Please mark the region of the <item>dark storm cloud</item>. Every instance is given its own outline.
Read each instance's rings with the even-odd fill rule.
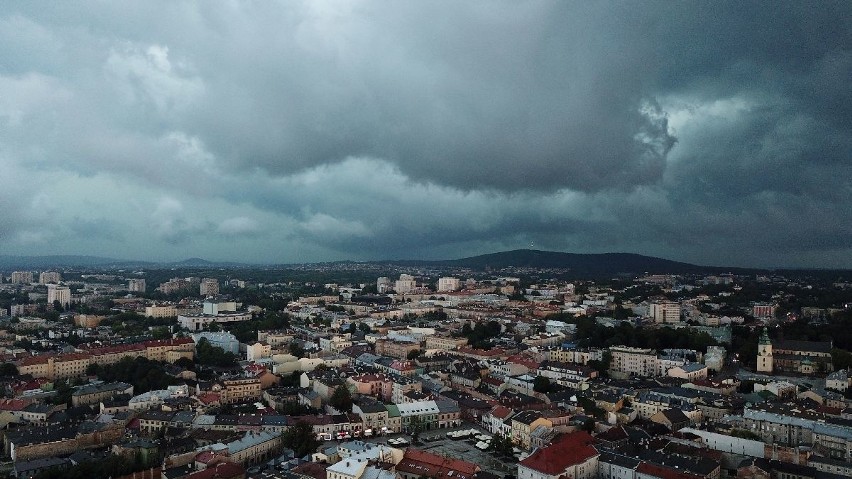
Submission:
[[[578,251],[633,251],[708,263],[849,265],[852,216],[852,28],[849,2],[716,3],[444,2],[313,2],[207,4],[186,2],[85,4],[61,3],[48,10],[29,2],[3,4],[0,14],[0,78],[0,165],[5,173],[0,199],[14,207],[0,209],[4,240],[27,252],[63,239],[68,248],[113,247],[119,237],[106,234],[98,246],[88,246],[86,235],[128,229],[153,239],[139,248],[147,253],[233,258],[233,240],[252,241],[242,258],[301,260],[340,258],[455,256],[525,246]],[[83,201],[94,189],[105,204]],[[281,254],[276,238],[293,246]],[[90,212],[69,225],[79,210]]]

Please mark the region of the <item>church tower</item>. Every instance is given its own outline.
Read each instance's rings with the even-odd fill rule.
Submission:
[[[772,344],[769,338],[767,329],[765,326],[759,340],[757,358],[757,372],[762,373],[767,373],[771,374],[773,370],[773,361]]]

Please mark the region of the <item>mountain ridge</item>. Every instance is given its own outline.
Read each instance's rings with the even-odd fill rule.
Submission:
[[[669,274],[732,271],[730,272],[757,271],[759,269],[705,266],[631,253],[572,253],[525,249],[518,249],[449,260],[390,260],[383,263],[412,266],[427,265],[458,267],[467,267],[473,269],[533,268],[544,269],[552,268],[563,269],[585,276],[615,275],[622,273],[644,273]]]
[[[501,269],[509,267],[547,269],[551,268],[567,270],[579,276],[598,277],[622,274],[697,274],[702,273],[713,274],[724,273],[749,274],[769,272],[812,272],[820,274],[835,272],[852,273],[850,270],[837,269],[789,268],[753,268],[718,266],[705,266],[633,253],[614,252],[610,253],[573,253],[526,249],[518,249],[453,259],[437,260],[381,260],[359,261],[346,260],[317,263],[251,263],[220,261],[212,261],[194,257],[178,261],[150,261],[118,259],[91,255],[62,255],[26,256],[0,255],[0,270],[8,270],[32,268],[82,267],[94,268],[98,267],[121,268],[141,267],[148,268],[198,267],[257,267],[270,266],[285,267],[294,265],[343,263],[382,264],[401,266],[425,266],[467,268],[478,270]]]

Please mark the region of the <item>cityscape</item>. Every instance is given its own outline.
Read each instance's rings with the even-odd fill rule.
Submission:
[[[848,477],[852,472],[852,352],[852,276],[849,271],[777,271],[707,268],[644,257],[645,266],[657,264],[665,273],[624,271],[606,276],[608,255],[590,255],[603,269],[596,276],[565,266],[575,255],[522,250],[447,262],[328,263],[262,267],[208,264],[132,267],[128,264],[13,271],[0,275],[4,397],[0,402],[7,471],[13,477],[95,477],[365,479],[468,477],[483,479],[785,477]]]
[[[835,479],[852,477],[852,5],[847,1],[455,1],[330,0],[41,2],[8,0],[0,9],[0,479]]]

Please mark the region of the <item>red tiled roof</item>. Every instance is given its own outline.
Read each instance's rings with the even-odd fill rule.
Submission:
[[[642,473],[654,477],[662,479],[703,479],[702,476],[661,466],[656,465],[645,462],[639,464],[636,470],[638,473]]]
[[[602,441],[615,442],[626,439],[629,437],[625,430],[622,426],[616,426],[594,437]]]
[[[500,386],[505,383],[504,382],[496,378],[489,376],[488,376],[482,380],[485,384],[489,384],[495,386]]]
[[[512,410],[506,407],[502,406],[497,406],[491,411],[491,415],[498,418],[503,419],[512,414]]]
[[[537,370],[540,363],[531,358],[520,355],[514,355],[507,358],[506,361],[509,362],[522,365],[526,367],[531,370]]]
[[[229,479],[241,477],[244,477],[246,470],[242,467],[236,464],[230,463],[224,463],[184,476],[187,479]]]
[[[18,363],[19,366],[29,366],[39,364],[45,364],[48,362],[49,358],[55,355],[40,355],[38,356],[30,356],[22,358]]]
[[[17,394],[30,390],[40,389],[42,385],[47,384],[49,381],[45,378],[38,378],[28,381],[22,381],[12,386],[13,391]]]
[[[220,398],[219,394],[214,393],[210,393],[205,393],[198,396],[197,395],[197,399],[201,402],[205,404],[211,404],[219,402]]]
[[[493,348],[489,350],[477,349],[472,348],[468,347],[462,347],[457,350],[460,353],[468,354],[483,357],[494,357],[499,356],[505,354],[505,351],[499,348]]]
[[[210,462],[216,455],[210,450],[206,450],[199,453],[195,456],[195,461],[206,464]]]
[[[92,356],[87,353],[67,353],[56,356],[54,360],[55,362],[72,361],[88,359]]]
[[[162,470],[160,467],[152,469],[148,469],[141,471],[136,472],[128,475],[119,477],[118,479],[160,479]]]
[[[144,346],[140,344],[129,344],[125,345],[110,345],[97,347],[81,348],[82,349],[86,349],[90,354],[95,355],[120,354],[135,351],[141,352],[145,350]]]
[[[559,437],[557,441],[546,447],[537,451],[519,463],[526,467],[542,473],[554,476],[562,474],[568,467],[582,463],[598,455],[598,451],[590,445],[595,441],[586,431],[579,431]]]
[[[33,402],[31,401],[19,399],[0,399],[0,411],[19,411],[23,409],[27,406]]]
[[[174,338],[172,339],[151,340],[142,342],[145,347],[154,347],[171,346],[175,346],[189,344],[194,344],[194,341],[190,338]]]
[[[453,478],[466,476],[469,478],[479,471],[479,466],[475,464],[457,459],[446,458],[432,453],[416,449],[410,448],[405,451],[403,458],[396,466],[396,471],[407,472],[421,476],[425,476],[436,479],[453,477]],[[448,474],[452,471],[452,475]]]
[[[311,477],[315,479],[327,479],[327,465],[312,462],[308,462],[293,468],[292,472],[300,474]]]

